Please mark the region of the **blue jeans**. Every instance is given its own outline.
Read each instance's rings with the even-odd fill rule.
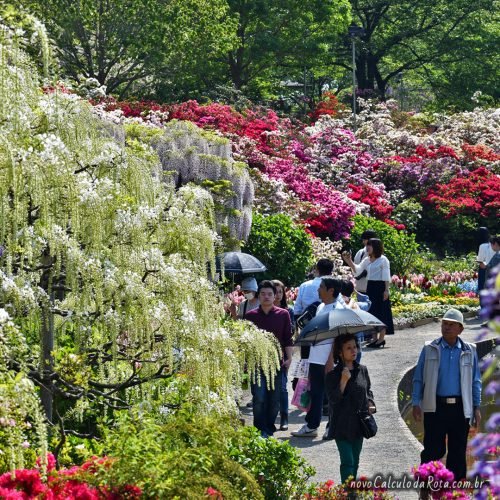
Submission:
[[[257,376],[257,384],[251,383],[251,389],[253,400],[253,414],[254,418],[253,423],[255,427],[259,430],[264,437],[272,436],[276,429],[274,424],[280,408],[280,401],[282,382],[281,370],[275,373],[274,382],[274,389],[268,389],[266,382],[266,378],[261,370]]]
[[[322,417],[323,399],[325,383],[325,366],[317,364],[310,364],[309,367],[310,394],[311,398],[311,406],[306,416],[305,421],[310,429],[317,429],[321,422]]]
[[[281,380],[282,386],[281,384],[280,403],[280,413],[284,415],[288,415],[289,407],[288,392],[287,388],[288,376],[288,371],[282,368],[280,371],[281,373]]]

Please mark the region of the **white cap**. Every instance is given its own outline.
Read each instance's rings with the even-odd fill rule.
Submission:
[[[442,318],[442,320],[443,320],[460,323],[464,328],[464,324],[463,315],[459,310],[455,309],[452,308],[447,311],[446,312]]]
[[[244,290],[252,291],[257,292],[258,288],[257,280],[253,277],[248,277],[243,280],[241,284],[241,289]]]

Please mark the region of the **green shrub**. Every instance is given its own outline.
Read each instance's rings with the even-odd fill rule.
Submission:
[[[435,254],[431,252],[421,250],[412,262],[411,272],[418,274],[423,274],[430,278],[441,272],[447,272],[452,273],[456,271],[465,272],[476,271],[477,267],[476,257],[477,253],[473,252],[460,256],[446,256],[443,260],[439,260]]]
[[[301,493],[305,491],[308,479],[315,473],[314,468],[308,465],[306,461],[301,457],[298,451],[287,442],[281,442],[274,439],[262,439],[258,430],[253,427],[245,427],[235,435],[230,451],[230,456],[237,462],[241,464],[251,472],[258,480],[259,484],[263,491],[266,499],[285,499],[299,497]]]
[[[295,224],[289,216],[280,214],[264,216],[254,212],[250,235],[243,251],[253,255],[264,263],[268,270],[261,278],[278,279],[282,280],[287,286],[296,285],[302,282],[312,263],[312,247],[311,240],[304,228]]]
[[[432,252],[426,249],[421,246],[419,252],[412,261],[411,272],[418,274],[422,274],[428,277],[434,276],[440,271],[441,267],[441,261],[438,260],[436,255]]]
[[[226,419],[181,413],[169,417],[166,423],[160,424],[145,416],[122,416],[116,428],[104,431],[104,452],[114,459],[103,480],[111,487],[124,481],[128,484],[135,484],[142,489],[145,498],[203,498],[208,487],[219,491],[225,499],[258,499],[263,497],[256,480],[244,467],[231,459],[228,453],[231,439],[237,432]]]
[[[165,423],[159,423],[143,415],[137,416],[123,415],[114,429],[104,429],[103,452],[113,458],[111,466],[96,481],[104,481],[110,487],[124,483],[137,485],[142,489],[145,498],[204,498],[209,487],[218,490],[224,499],[268,499],[289,498],[291,494],[302,492],[313,470],[288,443],[282,443],[274,439],[263,439],[255,428],[244,427],[218,415],[208,416],[182,411],[167,417]]]
[[[419,221],[421,218],[422,206],[419,202],[412,198],[408,198],[396,206],[392,214],[392,218],[398,222],[405,225],[406,229],[414,233],[417,229]]]
[[[424,241],[441,257],[445,255],[462,255],[473,251],[477,252],[477,229],[482,226],[488,227],[492,235],[499,231],[498,217],[491,216],[487,218],[481,217],[476,214],[457,214],[452,217],[446,218],[444,214],[436,210],[435,207],[424,205],[422,213],[422,218],[419,222],[418,226],[417,235],[418,241]]]
[[[354,216],[355,223],[351,235],[351,242],[353,249],[358,249],[362,247],[361,235],[365,229],[374,229],[383,243],[385,256],[389,259],[391,267],[391,274],[405,275],[412,271],[412,264],[419,251],[419,246],[415,239],[415,235],[407,233],[406,231],[400,231],[381,221],[361,215]]]

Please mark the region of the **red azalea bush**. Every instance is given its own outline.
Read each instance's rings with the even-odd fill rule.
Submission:
[[[120,109],[125,117],[139,117],[147,115],[151,111],[157,111],[168,112],[168,107],[164,105],[161,105],[152,101],[123,101],[121,102],[117,102],[109,105],[109,109]]]
[[[127,499],[132,500],[141,498],[141,489],[132,485],[125,485],[111,488],[101,485],[92,484],[98,482],[95,477],[98,473],[110,466],[112,459],[105,457],[101,458],[93,457],[80,466],[74,466],[69,469],[55,470],[55,457],[50,452],[47,456],[47,474],[46,478],[42,475],[40,459],[36,460],[38,465],[35,469],[22,469],[0,475],[0,498],[7,500],[28,500],[33,499],[56,500],[112,500]]]
[[[479,144],[473,145],[466,143],[461,146],[465,156],[465,160],[470,162],[474,162],[483,160],[485,162],[496,162],[500,161],[500,154],[498,154],[489,147],[483,144]]]
[[[326,92],[322,95],[322,99],[316,106],[313,112],[309,113],[309,116],[312,122],[315,122],[321,116],[326,115],[330,116],[335,117],[340,111],[345,109],[345,106],[339,102],[337,97],[332,91]]]
[[[450,157],[459,160],[459,157],[452,147],[443,145],[439,146],[431,146],[427,147],[423,145],[418,145],[415,150],[415,152],[418,157],[425,158],[434,159],[446,157]]]
[[[461,214],[475,214],[483,217],[498,216],[500,205],[500,177],[483,167],[479,167],[467,175],[458,175],[446,184],[439,184],[432,188],[424,199],[425,202],[433,206],[443,213],[446,219]]]
[[[389,218],[393,210],[393,208],[383,196],[380,190],[374,186],[369,184],[358,185],[350,184],[348,186],[349,190],[348,194],[349,198],[364,204],[370,206],[371,214],[377,218],[391,225],[393,225]],[[398,225],[397,229],[404,229],[404,225]]]
[[[206,490],[206,497],[218,500],[222,500],[223,498],[222,494],[217,490],[211,487],[208,487]]]

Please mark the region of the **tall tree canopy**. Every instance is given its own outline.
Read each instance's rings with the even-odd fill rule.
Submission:
[[[416,2],[412,0],[351,0],[353,21],[364,28],[365,33],[361,38],[361,49],[357,52],[356,62],[359,87],[367,89],[378,89],[383,98],[391,80],[402,72],[435,65],[441,65],[445,61],[464,61],[472,56],[462,41],[476,32],[481,21],[494,14],[496,1],[492,0],[480,0],[473,2],[466,0],[420,0]]]
[[[230,11],[238,20],[237,34],[238,44],[236,48],[228,52],[227,59],[233,84],[237,88],[245,87],[278,67],[292,73],[298,68],[309,67],[326,55],[340,34],[346,30],[350,17],[349,1],[345,0],[313,0],[305,3],[299,0],[229,0]]]
[[[58,54],[63,68],[67,75],[79,81],[84,77],[92,77],[107,86],[109,92],[124,94],[135,84],[139,92],[144,92],[155,78],[161,75],[165,78],[171,78],[190,61],[199,61],[228,50],[231,45],[232,22],[227,17],[227,3],[222,0],[29,0],[24,4],[43,19],[56,42]]]

